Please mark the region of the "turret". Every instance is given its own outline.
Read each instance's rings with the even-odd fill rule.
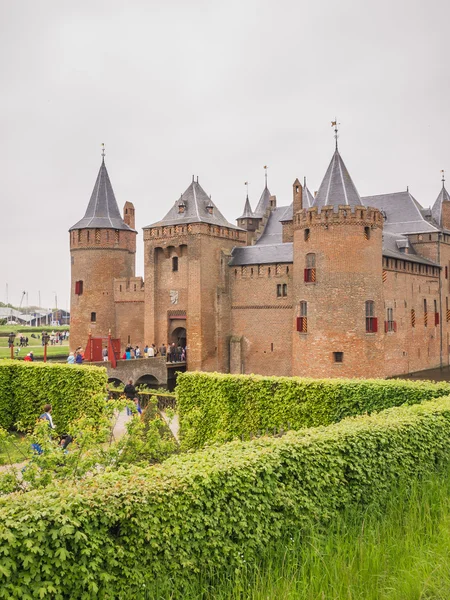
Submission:
[[[71,348],[85,346],[90,330],[95,337],[107,336],[110,329],[114,337],[116,330],[114,296],[114,279],[135,277],[136,232],[134,228],[134,207],[129,201],[124,206],[125,219],[121,216],[103,157],[95,185],[84,217],[70,229],[71,273]]]
[[[431,211],[432,217],[439,227],[450,230],[450,197],[445,187],[445,180],[443,174],[442,179],[442,187],[438,196],[433,206]]]
[[[293,217],[294,239],[294,287],[295,299],[293,331],[293,376],[307,373],[313,377],[384,376],[384,333],[377,328],[384,312],[382,286],[382,237],[383,219],[379,210],[362,206],[360,197],[337,149],[311,208],[299,210]],[[313,363],[310,358],[312,351],[315,357]]]

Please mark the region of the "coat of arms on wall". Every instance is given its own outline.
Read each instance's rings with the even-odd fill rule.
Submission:
[[[178,304],[178,291],[176,290],[170,290],[169,295],[170,293],[170,298],[171,304],[175,305]]]

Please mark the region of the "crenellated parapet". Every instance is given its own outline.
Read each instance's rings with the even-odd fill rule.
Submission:
[[[145,289],[144,282],[142,277],[133,277],[129,278],[118,278],[114,279],[114,302],[144,302],[144,295]]]
[[[331,225],[357,225],[368,226],[372,228],[382,228],[384,220],[382,213],[378,209],[370,207],[338,205],[337,209],[332,206],[323,207],[320,211],[317,207],[307,209],[303,209],[294,215],[294,229],[302,229],[314,227],[321,227],[326,228]]]
[[[172,225],[144,228],[144,241],[156,241],[173,240],[173,238],[183,238],[186,240],[182,243],[187,243],[187,240],[193,236],[206,235],[213,237],[217,237],[234,240],[238,243],[245,243],[246,239],[246,233],[244,230],[207,223],[191,223],[187,224]]]

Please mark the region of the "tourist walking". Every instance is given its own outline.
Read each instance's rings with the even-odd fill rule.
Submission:
[[[103,361],[106,362],[108,361],[108,349],[106,345],[105,345],[102,351]]]

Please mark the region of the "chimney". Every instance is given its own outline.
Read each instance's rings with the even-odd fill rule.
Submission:
[[[123,219],[124,221],[130,228],[135,229],[135,210],[134,205],[130,202],[127,201],[124,206],[123,211]]]
[[[303,190],[302,186],[297,178],[294,182],[293,187],[293,213],[294,215],[300,211],[301,211],[303,207],[302,196]]]

